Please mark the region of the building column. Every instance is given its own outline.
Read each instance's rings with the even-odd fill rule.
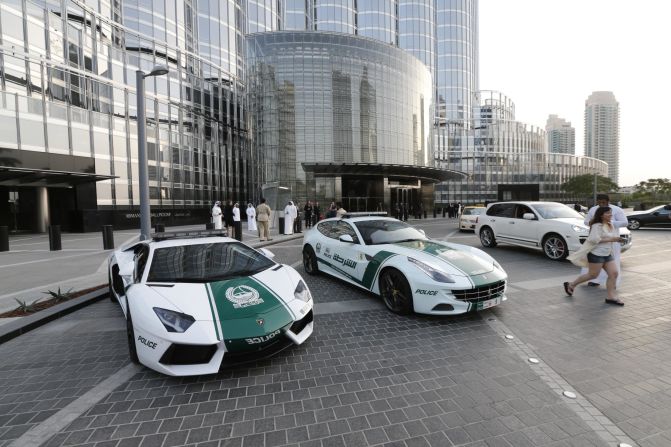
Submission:
[[[335,201],[338,202],[342,203],[343,198],[342,197],[342,176],[336,176],[335,179]]]
[[[41,233],[45,233],[50,223],[49,209],[48,200],[48,191],[46,187],[36,187],[36,199],[35,228],[36,232]]]
[[[392,215],[391,202],[391,189],[389,185],[389,182],[388,177],[383,177],[383,202],[384,210],[388,212],[390,216]]]

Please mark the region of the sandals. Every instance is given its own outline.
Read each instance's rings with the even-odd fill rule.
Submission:
[[[606,304],[610,304],[619,306],[623,306],[626,304],[619,299],[608,299],[608,298],[604,300]]]
[[[573,296],[574,288],[570,286],[570,283],[568,282],[564,282],[563,285],[565,291],[568,296]]]

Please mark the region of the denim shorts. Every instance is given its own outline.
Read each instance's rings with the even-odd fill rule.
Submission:
[[[587,253],[587,258],[589,263],[598,263],[600,264],[609,262],[614,260],[613,256],[611,255],[603,256],[595,255],[591,253]]]

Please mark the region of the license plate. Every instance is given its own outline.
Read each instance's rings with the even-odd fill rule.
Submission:
[[[484,310],[499,304],[501,303],[501,299],[500,297],[488,300],[477,303],[477,310]]]

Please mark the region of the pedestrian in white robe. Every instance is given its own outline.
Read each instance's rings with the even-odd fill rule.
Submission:
[[[284,210],[285,219],[284,220],[284,234],[290,235],[294,233],[294,220],[297,216],[297,207],[290,200]]]
[[[626,227],[628,225],[628,221],[624,212],[620,207],[609,203],[609,196],[606,194],[597,194],[597,204],[589,209],[584,221],[585,225],[589,225],[589,223],[593,218],[596,211],[600,206],[609,206],[612,211],[612,219],[611,224],[616,228]],[[620,264],[621,246],[618,242],[613,245],[613,257],[617,268],[618,274],[616,282],[616,286],[617,288],[620,284],[622,276]],[[606,271],[602,269],[598,277],[590,281],[587,285],[594,286],[598,286],[602,284],[605,284],[608,276]],[[587,273],[587,269],[583,268],[581,274]]]
[[[212,223],[214,223],[214,229],[221,229],[223,228],[222,217],[222,211],[220,207],[220,201],[216,201],[213,207],[211,212],[212,216]]]
[[[247,217],[248,231],[257,231],[256,218],[256,212],[254,206],[250,203],[248,203],[248,206],[246,211]]]

